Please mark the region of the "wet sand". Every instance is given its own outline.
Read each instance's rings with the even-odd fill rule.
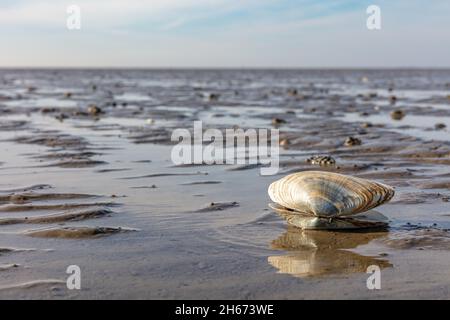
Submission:
[[[379,298],[448,299],[450,282],[450,213],[449,209],[450,121],[450,70],[327,70],[313,71],[261,70],[257,71],[71,70],[0,70],[0,294],[0,298],[92,298],[165,299],[170,298],[281,299],[330,298],[361,299]],[[391,202],[376,209],[391,220],[388,229],[363,232],[306,232],[291,227],[268,206],[267,186],[285,174],[303,170],[325,170],[378,180],[396,187],[396,195]],[[280,172],[273,176],[260,176],[260,165],[174,165],[170,157],[173,144],[169,139],[174,128],[192,129],[195,120],[202,120],[204,128],[280,128]],[[82,290],[68,290],[65,284],[68,265],[80,265]],[[381,268],[381,290],[367,290],[367,267],[375,264]]]

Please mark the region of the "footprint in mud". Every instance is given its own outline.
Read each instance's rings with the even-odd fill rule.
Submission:
[[[31,237],[50,238],[77,239],[84,238],[93,238],[115,234],[128,232],[139,231],[135,229],[119,227],[56,227],[52,228],[47,228],[43,229],[29,230],[23,233],[23,234]]]

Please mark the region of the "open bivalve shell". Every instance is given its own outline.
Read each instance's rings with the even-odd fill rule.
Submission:
[[[270,197],[277,205],[271,205],[273,209],[282,215],[292,225],[305,229],[350,229],[387,226],[387,218],[379,213],[370,210],[390,200],[394,195],[394,188],[381,183],[364,179],[329,172],[313,171],[306,171],[289,175],[270,184],[268,192]]]

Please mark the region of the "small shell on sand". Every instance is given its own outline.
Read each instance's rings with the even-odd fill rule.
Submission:
[[[283,119],[279,118],[273,118],[272,121],[272,125],[276,125],[275,126],[282,124],[285,124],[287,121]]]
[[[334,165],[336,162],[334,158],[330,156],[326,156],[314,155],[316,156],[312,156],[306,160],[306,162],[311,164],[316,165],[325,166]]]
[[[289,139],[283,138],[285,139],[281,139],[279,144],[284,147],[289,145],[290,143]]]
[[[400,120],[404,118],[405,114],[406,113],[402,110],[398,109],[393,111],[390,113],[391,118],[394,120]]]
[[[87,110],[89,114],[93,115],[97,115],[103,113],[102,109],[95,105],[90,105]]]
[[[362,141],[358,138],[353,137],[349,137],[345,140],[344,145],[347,146],[352,146],[361,145]]]

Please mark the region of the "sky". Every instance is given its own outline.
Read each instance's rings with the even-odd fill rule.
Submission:
[[[0,0],[0,67],[102,67],[211,68],[276,68],[441,67],[450,67],[450,0],[444,0],[266,0],[25,0]],[[373,4],[379,6],[381,13],[381,30],[370,30],[366,28],[367,7]],[[66,23],[69,15],[66,10],[69,5],[77,5],[80,9],[81,30],[69,30]]]

